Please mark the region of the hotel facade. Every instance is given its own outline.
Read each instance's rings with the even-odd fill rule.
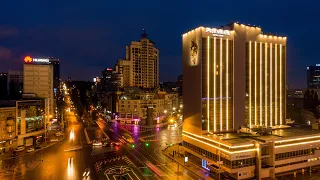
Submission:
[[[185,156],[195,163],[210,171],[225,172],[234,178],[238,179],[274,177],[279,174],[292,170],[301,173],[303,168],[319,164],[320,152],[319,148],[320,136],[319,131],[297,129],[285,125],[286,109],[286,37],[279,36],[263,33],[260,27],[236,23],[232,23],[218,28],[200,27],[183,34],[182,38],[183,44],[183,74],[184,78],[183,89],[184,108],[183,113],[184,120],[182,137]]]

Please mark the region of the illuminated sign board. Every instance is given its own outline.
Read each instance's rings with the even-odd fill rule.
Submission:
[[[49,59],[33,58],[33,62],[40,62],[45,63],[49,63]]]
[[[24,59],[24,62],[28,63],[29,61],[31,63],[32,62],[32,58],[30,56],[26,56]]]
[[[214,28],[206,28],[206,33],[209,33],[213,35],[214,36],[222,37],[225,36],[229,36],[231,34],[229,30],[218,29]]]
[[[36,63],[50,63],[50,60],[47,58],[33,58],[29,56],[27,56],[24,58],[24,62],[27,63],[33,63],[31,62]]]

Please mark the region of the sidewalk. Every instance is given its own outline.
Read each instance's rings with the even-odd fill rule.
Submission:
[[[55,136],[55,131],[52,131],[48,133],[48,137],[49,141],[48,140],[46,145],[44,142],[39,145],[42,148],[38,149],[34,149],[36,150],[32,153],[37,152],[43,150],[64,140],[65,136],[65,135],[59,137]],[[2,156],[0,153],[0,160],[4,160],[16,158],[11,156],[14,151],[15,150],[11,150],[11,151],[3,153]],[[18,154],[23,156],[26,155],[30,154],[25,151],[29,148],[27,147],[24,148],[26,149],[21,152],[18,152]],[[60,141],[50,141],[50,139],[57,139]],[[35,145],[31,146],[29,147],[34,147]]]
[[[173,145],[175,146],[168,147],[163,150],[162,149],[162,153],[174,161],[178,163],[202,179],[207,180],[214,180],[213,178],[209,176],[210,173],[206,170],[203,169],[191,162],[184,163],[184,157],[181,156],[181,155],[183,151],[183,147],[181,146],[179,147],[180,149],[180,157],[177,153],[174,157],[172,157],[172,153],[173,151],[177,151],[178,149],[178,145]]]

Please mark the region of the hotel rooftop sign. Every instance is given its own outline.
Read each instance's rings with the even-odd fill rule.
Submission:
[[[206,33],[209,33],[213,35],[213,36],[222,37],[224,36],[228,36],[232,33],[228,30],[219,29],[213,28],[206,28]]]

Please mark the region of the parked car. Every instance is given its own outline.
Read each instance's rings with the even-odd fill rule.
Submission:
[[[30,153],[35,151],[36,150],[32,147],[28,149],[27,148],[27,152],[29,152]]]
[[[23,146],[19,146],[13,151],[20,152],[18,151],[22,151],[26,148]]]
[[[40,148],[42,147],[39,146],[35,147],[35,149],[42,149]]]
[[[14,151],[11,155],[13,157],[14,157],[18,156],[17,152]]]
[[[60,140],[56,138],[53,139],[51,139],[51,142],[58,142]]]

